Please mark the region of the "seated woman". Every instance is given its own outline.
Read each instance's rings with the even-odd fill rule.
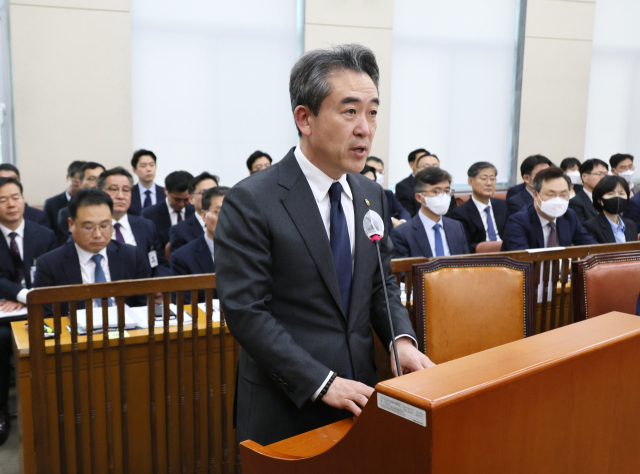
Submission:
[[[629,188],[625,178],[617,176],[605,176],[595,187],[592,194],[594,208],[599,211],[598,215],[588,220],[584,224],[585,229],[600,243],[621,243],[639,240],[635,221],[620,216],[626,207],[629,199]]]

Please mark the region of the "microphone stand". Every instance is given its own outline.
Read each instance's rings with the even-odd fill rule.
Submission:
[[[391,332],[392,343],[395,359],[397,371],[397,377],[402,376],[401,366],[400,366],[398,354],[395,337],[389,303],[385,280],[383,267],[381,259],[381,255],[379,246],[380,236],[375,235],[370,238],[376,245],[377,252],[381,277],[385,299],[387,312],[389,320],[389,324]]]

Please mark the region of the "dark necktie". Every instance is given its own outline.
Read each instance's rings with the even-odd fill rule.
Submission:
[[[152,205],[151,196],[151,192],[150,190],[146,190],[144,193],[146,196],[143,204],[143,208],[146,208],[151,206]]]
[[[549,235],[547,248],[556,247],[557,245],[556,224],[553,222],[551,222],[547,225],[550,227],[550,231]]]
[[[341,202],[342,185],[338,182],[334,182],[329,189],[329,195],[331,204],[330,221],[330,241],[341,294],[344,312],[348,315],[350,296],[350,292],[352,276],[352,263],[351,248],[346,218]]]
[[[24,267],[22,257],[21,259],[19,248],[16,241],[17,233],[12,231],[9,235],[10,239],[10,253],[16,269],[16,276],[15,283],[22,285],[24,278]]]
[[[182,211],[178,212],[177,213],[177,221],[178,223],[182,222],[183,218],[182,220]]]
[[[122,226],[121,223],[116,223],[114,226],[115,230],[116,240],[117,241],[121,243],[125,243],[125,241],[120,229],[121,229]]]
[[[94,278],[94,283],[101,283],[106,282],[106,277],[103,269],[101,265],[101,261],[103,256],[99,254],[96,254],[91,257],[91,260],[95,263]],[[102,299],[97,299],[97,305],[101,308]],[[108,305],[111,306],[111,300],[109,299]]]
[[[444,248],[442,238],[440,231],[441,224],[437,223],[433,226],[433,227],[435,234],[435,244],[436,256],[445,256]]]
[[[484,210],[487,216],[487,231],[489,238],[490,241],[496,241],[497,237],[491,214],[491,208],[492,207],[488,206]]]

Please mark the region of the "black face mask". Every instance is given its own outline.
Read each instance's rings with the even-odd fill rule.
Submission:
[[[603,209],[607,212],[611,214],[618,214],[623,213],[627,205],[628,199],[620,197],[613,197],[615,198],[603,199],[602,201],[603,205]]]

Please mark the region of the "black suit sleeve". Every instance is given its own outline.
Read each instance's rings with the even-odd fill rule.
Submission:
[[[577,201],[574,196],[574,198],[569,201],[569,208],[573,210],[575,213],[578,219],[579,223],[583,224],[586,220],[585,212],[583,204],[578,199]]]
[[[407,222],[391,230],[390,234],[390,238],[393,244],[394,252],[394,258],[407,258],[411,256],[410,248],[406,241],[403,234],[398,230],[401,226],[411,225],[410,222]]]
[[[144,279],[150,277],[149,272],[149,268],[145,263],[137,250],[134,252],[135,258],[135,275],[132,279]],[[136,296],[127,297],[127,303],[131,306],[147,306],[147,295],[134,295]]]
[[[187,244],[187,240],[185,239],[182,233],[177,230],[177,225],[170,227],[169,233],[171,245],[170,246],[171,252],[172,252]]]
[[[599,231],[599,224],[597,221],[597,217],[589,220],[584,223],[584,228],[597,242],[602,244],[607,243],[606,239],[603,239]]]

